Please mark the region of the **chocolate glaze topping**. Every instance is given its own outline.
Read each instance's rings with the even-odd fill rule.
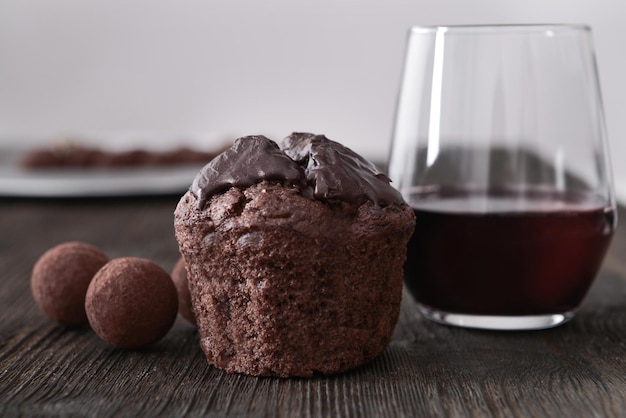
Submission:
[[[219,193],[233,186],[245,188],[264,180],[275,181],[282,181],[299,189],[302,195],[319,200],[338,200],[352,203],[362,199],[367,199],[379,206],[404,203],[401,194],[390,185],[390,179],[371,163],[344,146],[321,135],[306,133],[293,133],[283,140],[283,150],[273,141],[263,136],[250,136],[239,138],[232,147],[219,155],[203,168],[194,180],[190,190],[198,200],[198,208],[202,209],[212,195]]]
[[[283,140],[283,151],[295,161],[304,166],[307,183],[314,189],[314,198],[320,200],[335,199],[352,202],[364,197],[370,200],[377,205],[400,204],[404,202],[400,193],[390,185],[391,180],[370,162],[348,148],[321,135],[306,133],[293,133]]]
[[[198,206],[202,208],[212,195],[222,192],[233,186],[245,188],[264,180],[282,180],[294,185],[301,185],[303,176],[302,169],[284,153],[280,149],[276,143],[263,136],[248,136],[237,139],[232,147],[220,154],[204,167],[195,178],[190,189],[198,200]]]

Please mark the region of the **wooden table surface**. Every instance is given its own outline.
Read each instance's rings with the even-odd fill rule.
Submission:
[[[150,258],[169,271],[179,255],[173,233],[173,212],[178,196],[165,197],[81,200],[3,199],[0,203],[0,416],[93,416],[152,417],[156,416],[385,417],[483,416],[626,417],[626,222],[620,226],[603,269],[574,321],[555,329],[529,332],[492,332],[461,329],[430,323],[421,318],[412,299],[405,293],[400,320],[390,346],[375,361],[357,370],[336,376],[307,379],[259,378],[227,374],[208,365],[199,347],[195,329],[179,318],[164,340],[146,351],[123,351],[103,344],[88,327],[71,329],[53,324],[40,313],[32,298],[29,285],[31,269],[38,257],[52,245],[71,240],[87,241],[100,247],[111,257],[134,256]]]

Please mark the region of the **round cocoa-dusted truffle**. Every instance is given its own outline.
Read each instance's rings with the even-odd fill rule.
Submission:
[[[294,134],[285,139],[282,149],[274,142],[261,136],[239,138],[233,147],[217,157],[198,174],[189,190],[181,199],[175,211],[175,229],[180,251],[186,261],[190,293],[202,348],[209,363],[223,370],[254,375],[287,377],[339,373],[362,365],[379,355],[389,343],[400,312],[403,266],[406,256],[406,246],[415,226],[415,216],[398,191],[391,187],[388,178],[370,163],[347,148],[320,135]]]
[[[187,274],[184,259],[181,257],[173,268],[171,275],[173,281],[177,291],[178,299],[179,313],[187,320],[193,324],[195,324],[195,317],[192,309],[190,293],[188,285]]]
[[[55,322],[69,326],[87,324],[87,317],[85,311],[85,298],[88,287],[93,277],[100,268],[109,261],[107,255],[95,246],[81,242],[68,242],[56,246],[45,252],[38,260],[34,266],[31,278],[31,290],[34,298],[41,311]]]
[[[175,320],[178,309],[178,302],[176,289],[168,273],[150,260],[133,257],[113,259],[105,265],[97,272],[88,288],[85,303],[85,308],[89,322],[93,330],[102,340],[116,347],[131,349],[143,348],[157,342],[169,331]]]

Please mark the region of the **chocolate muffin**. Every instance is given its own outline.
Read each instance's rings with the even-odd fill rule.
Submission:
[[[180,249],[186,264],[193,309],[198,327],[201,346],[210,364],[227,371],[266,376],[311,376],[316,373],[333,374],[360,366],[380,354],[388,344],[399,315],[402,287],[402,267],[406,257],[406,245],[415,225],[414,214],[398,192],[390,186],[388,178],[367,161],[349,149],[321,135],[295,133],[284,139],[282,149],[274,142],[262,136],[243,137],[204,167],[175,210],[175,230]]]

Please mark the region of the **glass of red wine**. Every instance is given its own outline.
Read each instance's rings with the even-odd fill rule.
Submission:
[[[506,330],[540,329],[554,327],[571,319],[586,295],[602,263],[617,221],[601,96],[590,27],[582,25],[481,25],[477,26],[413,27],[409,33],[389,161],[389,176],[416,213],[416,228],[408,247],[404,282],[425,317],[441,323],[463,327]]]

